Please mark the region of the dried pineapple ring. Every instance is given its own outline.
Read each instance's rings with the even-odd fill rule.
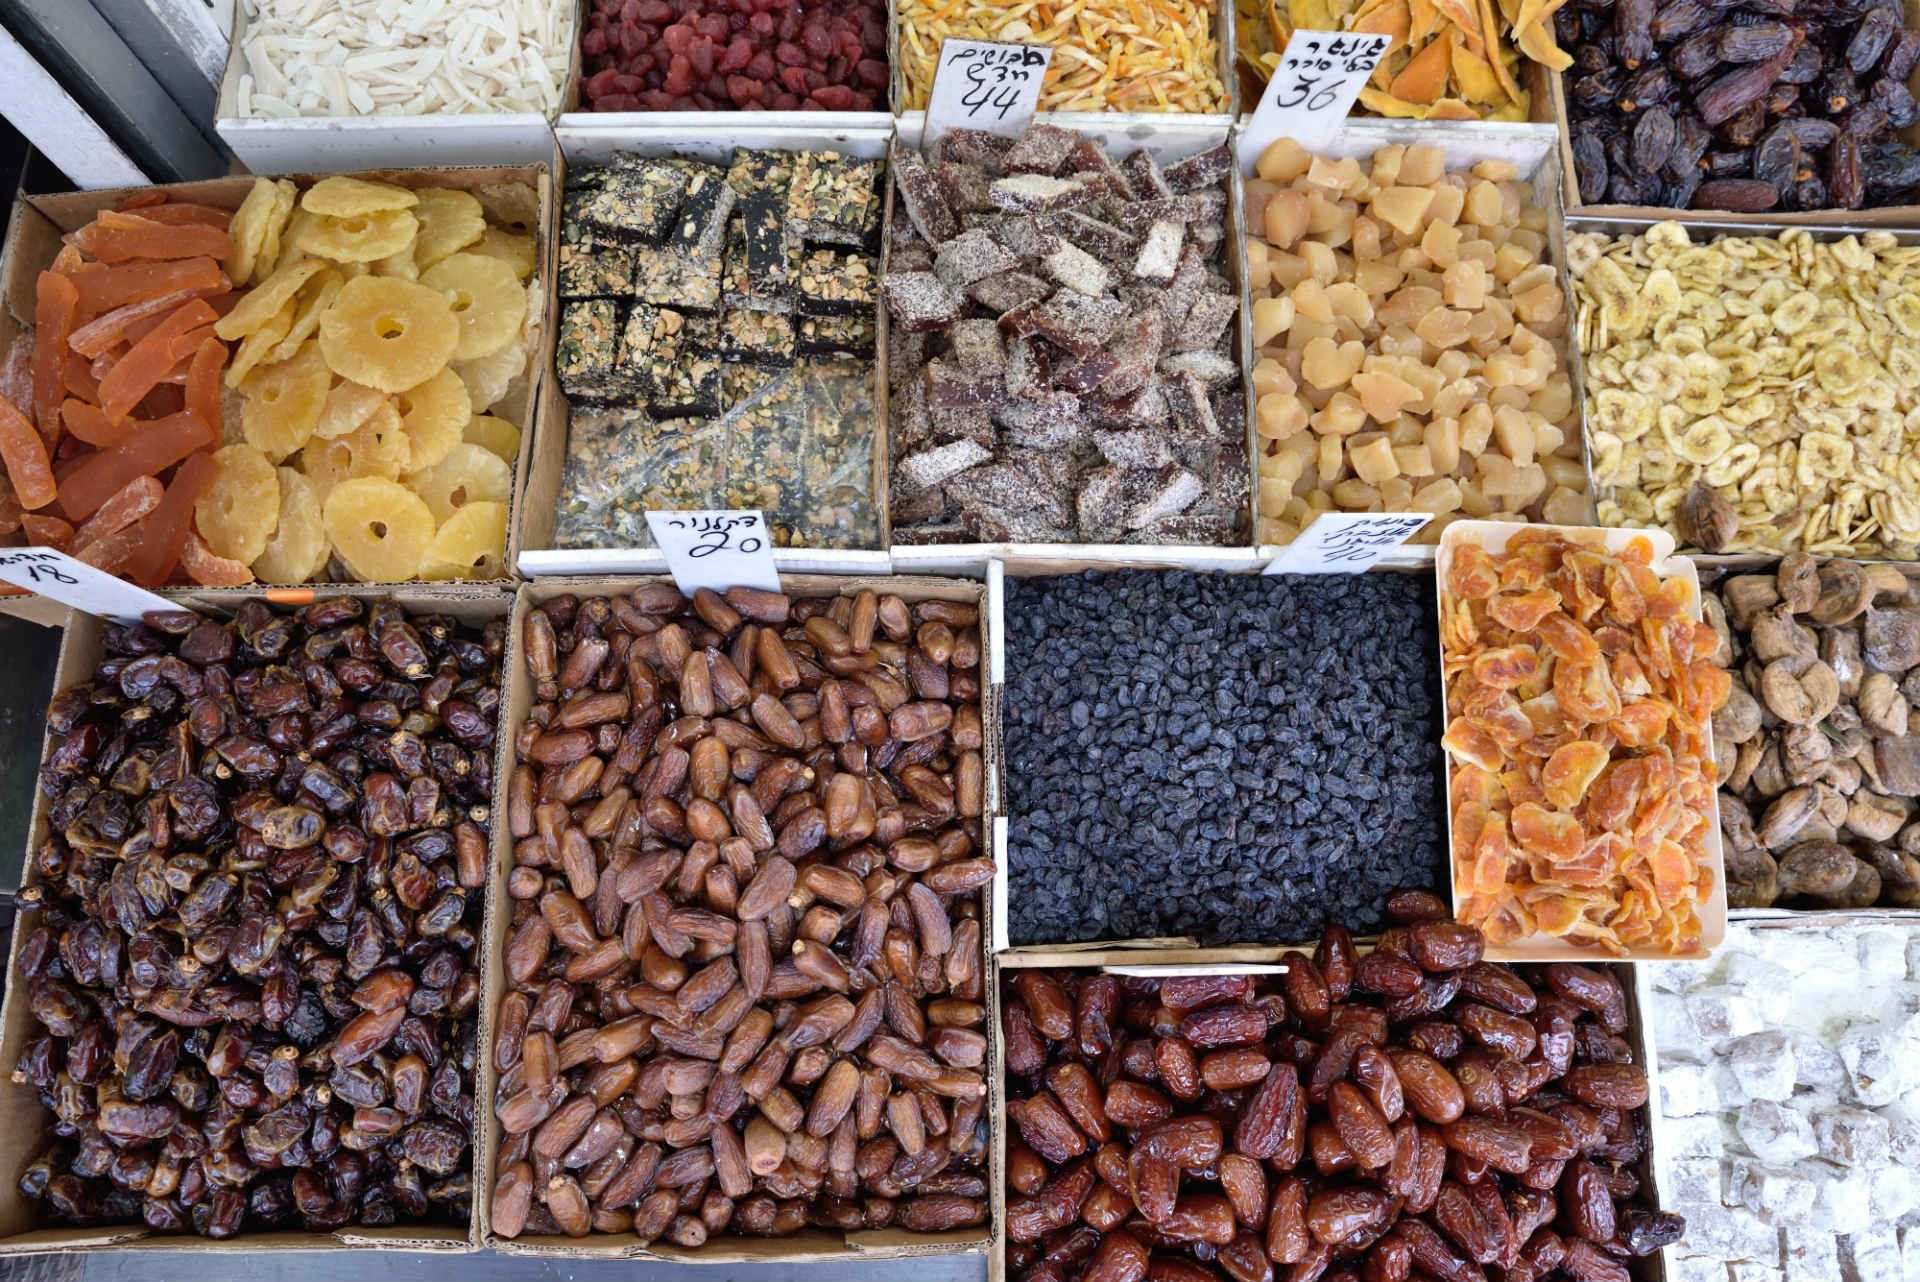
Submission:
[[[530,237],[539,227],[539,198],[532,185],[524,183],[479,185],[472,193],[482,207],[486,218],[511,232]]]
[[[418,197],[407,188],[344,176],[331,176],[321,180],[308,189],[301,200],[301,207],[317,215],[345,217],[382,211],[411,209],[419,204]]]
[[[460,325],[443,294],[416,283],[373,277],[349,280],[320,324],[320,342],[330,367],[343,377],[390,393],[419,385],[446,365],[459,341]]]
[[[434,520],[425,502],[394,481],[373,477],[344,479],[327,494],[323,507],[323,525],[336,553],[354,578],[372,583],[413,579],[435,531]]]
[[[406,250],[413,242],[420,223],[413,212],[405,210],[387,210],[341,218],[317,217],[302,227],[299,247],[307,252],[340,262],[367,263]]]
[[[320,319],[331,306],[344,284],[344,277],[337,271],[327,270],[310,282],[299,297],[295,317],[287,335],[271,354],[271,362],[287,360],[303,345],[316,334]]]
[[[328,394],[314,431],[315,436],[328,439],[344,436],[357,430],[372,418],[388,401],[386,393],[346,380],[333,387]]]
[[[291,359],[256,369],[240,388],[246,399],[241,413],[244,439],[276,464],[306,444],[311,437],[326,402],[332,376],[316,343],[308,342]]]
[[[195,505],[194,524],[214,555],[249,564],[261,554],[278,520],[280,500],[279,481],[274,465],[261,451],[248,444],[227,445],[214,453],[213,459],[219,466],[219,474]]]
[[[489,226],[479,241],[468,247],[466,252],[496,258],[506,262],[513,268],[516,278],[523,281],[528,280],[532,275],[535,264],[535,241],[531,235],[518,235]]]
[[[409,452],[409,446],[396,409],[387,401],[364,425],[347,435],[331,439],[315,438],[301,451],[302,468],[324,494],[344,480],[369,476],[395,480],[402,474]]]
[[[321,217],[295,206],[282,233],[281,248],[272,265],[275,270],[311,256],[298,244],[307,227],[315,223]]]
[[[461,324],[461,338],[453,356],[455,360],[475,360],[498,352],[518,336],[528,307],[526,290],[516,278],[511,267],[501,260],[473,254],[455,253],[423,272],[419,283],[444,293]]]
[[[480,202],[467,192],[448,188],[423,188],[418,191],[420,202],[418,209],[419,229],[413,247],[416,261],[423,270],[480,239],[487,228]]]
[[[298,192],[296,185],[291,180],[281,179],[275,183],[274,202],[267,219],[265,238],[250,283],[258,283],[282,264],[288,231],[296,207]]]
[[[297,310],[297,303],[290,298],[275,316],[240,342],[229,364],[225,378],[226,387],[238,388],[254,368],[266,360],[290,332]]]
[[[331,548],[323,526],[320,492],[309,478],[293,468],[283,467],[276,470],[280,485],[280,506],[277,524],[262,553],[252,562],[251,569],[260,582],[290,584],[310,581],[324,568]]]
[[[1680,435],[1675,444],[1675,452],[1687,462],[1699,465],[1706,465],[1715,462],[1731,448],[1733,440],[1725,421],[1715,416],[1709,416],[1696,422]]]
[[[253,334],[274,318],[309,280],[325,268],[325,263],[308,259],[276,270],[264,281],[245,295],[228,314],[214,323],[214,333],[223,340],[231,342]]]
[[[512,475],[506,462],[480,446],[463,443],[453,448],[442,462],[426,471],[407,475],[406,482],[426,503],[437,521],[444,522],[463,506],[480,501],[506,502],[510,495]]]
[[[425,580],[484,580],[498,578],[503,575],[506,540],[507,507],[503,502],[482,501],[468,504],[457,511],[440,527],[424,554],[417,576]]]
[[[454,446],[460,444],[466,424],[473,414],[466,387],[450,369],[443,369],[421,385],[395,395],[395,401],[410,448],[406,470],[412,472],[432,467],[444,459]]]
[[[474,411],[480,413],[490,409],[504,398],[513,381],[525,371],[528,358],[526,344],[511,343],[498,352],[475,360],[455,363],[452,367],[467,387]]]
[[[248,282],[261,258],[268,222],[276,201],[276,186],[273,179],[256,178],[252,187],[229,222],[230,252],[223,266],[230,280],[237,286]]]
[[[515,425],[505,419],[490,415],[476,414],[469,421],[463,433],[463,442],[479,445],[503,460],[511,467],[517,461],[522,434]]]

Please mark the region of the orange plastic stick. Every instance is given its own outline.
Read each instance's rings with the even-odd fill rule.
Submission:
[[[190,529],[195,503],[219,475],[219,466],[208,452],[200,452],[190,457],[177,469],[159,505],[133,528],[142,536],[139,546],[124,568],[124,576],[146,586],[158,586],[169,577],[178,561],[185,536]]]
[[[152,511],[160,502],[164,492],[162,484],[153,476],[141,476],[130,482],[103,504],[74,534],[75,546],[84,546],[104,538],[130,525]]]
[[[154,475],[214,441],[214,430],[196,415],[183,412],[145,424],[143,430],[125,442],[87,458],[60,483],[59,492],[62,507],[70,520],[83,520],[95,513],[102,505],[129,482],[138,477]]]
[[[226,232],[215,228],[195,225],[170,226],[144,217],[112,211],[102,211],[92,223],[73,234],[70,242],[99,261],[113,264],[135,259],[180,259],[203,256],[224,259],[231,251],[231,241]]]
[[[197,299],[180,307],[130,349],[100,380],[100,404],[111,422],[119,422],[163,379],[176,362],[172,347],[174,340],[194,329],[213,323],[218,317],[205,302]]]
[[[18,502],[24,510],[31,511],[44,507],[55,498],[56,489],[44,439],[18,407],[5,400],[0,400],[0,460],[4,463]]]
[[[48,444],[57,442],[59,430],[58,410],[63,391],[63,362],[73,328],[78,304],[78,291],[68,277],[55,272],[41,272],[36,283],[36,328],[33,377],[34,397],[31,416]]]

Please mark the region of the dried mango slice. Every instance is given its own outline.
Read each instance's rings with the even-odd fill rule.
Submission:
[[[141,476],[129,482],[109,499],[75,531],[75,545],[82,548],[124,529],[157,508],[165,489],[155,477]]]
[[[71,279],[61,273],[41,272],[36,281],[36,327],[32,365],[33,403],[17,407],[28,413],[47,442],[57,443],[59,430],[57,412],[64,393],[63,369],[79,305],[78,288]]]
[[[301,198],[300,207],[317,215],[346,217],[383,211],[412,209],[419,204],[418,197],[408,188],[346,176],[331,176],[321,180],[308,189]]]
[[[436,521],[444,522],[463,506],[479,501],[506,502],[510,497],[512,473],[503,460],[480,446],[462,444],[454,447],[442,462],[425,471],[406,476],[406,483],[425,500]]]
[[[310,218],[300,226],[298,247],[305,252],[343,263],[366,263],[403,251],[414,242],[418,221],[412,212],[405,210],[385,210],[339,218],[320,216]]]
[[[232,252],[232,243],[228,233],[215,228],[195,225],[171,226],[132,214],[103,210],[89,224],[73,234],[71,243],[92,258],[110,265],[134,259],[179,259],[205,256],[224,259]]]
[[[531,278],[535,264],[535,238],[530,235],[519,235],[489,226],[479,240],[467,248],[467,252],[495,258],[505,262],[513,269],[517,279],[525,281]]]
[[[427,580],[490,580],[503,576],[507,526],[507,507],[505,503],[483,501],[468,504],[457,511],[440,527],[428,547],[418,570],[418,577]]]
[[[278,521],[280,498],[278,474],[269,457],[249,444],[223,446],[214,454],[221,475],[196,504],[194,526],[214,554],[246,564],[259,557]]]
[[[519,335],[529,306],[526,291],[509,266],[501,260],[468,253],[454,253],[423,272],[419,283],[445,293],[462,329],[453,359],[462,361],[478,359],[498,352]]]
[[[347,435],[363,426],[388,402],[387,393],[349,381],[343,381],[330,389],[316,425],[314,435],[329,439]]]
[[[397,483],[380,478],[366,477],[344,480],[327,494],[323,508],[324,528],[337,556],[355,578],[372,583],[414,579],[436,528],[433,517],[424,501]]]
[[[69,520],[84,521],[136,477],[155,475],[213,442],[214,429],[194,414],[182,412],[144,424],[144,430],[119,445],[86,458],[61,478],[58,489],[60,505]]]
[[[277,472],[280,488],[280,504],[277,524],[263,551],[251,564],[252,572],[261,582],[291,584],[307,582],[317,577],[327,562],[330,546],[323,523],[321,493],[311,480],[296,469],[281,466]]]
[[[277,463],[305,445],[313,435],[328,394],[332,376],[316,343],[309,342],[291,359],[256,369],[241,387],[245,399],[241,425],[246,442]]]
[[[236,306],[216,323],[215,330],[220,338],[230,342],[252,335],[273,319],[306,283],[324,269],[324,263],[312,258],[275,270],[266,280],[246,294]]]
[[[158,317],[163,317],[187,302],[206,296],[207,291],[184,290],[130,304],[105,313],[74,330],[68,341],[68,349],[90,359],[107,353],[139,331],[142,322]]]
[[[502,418],[490,415],[476,414],[468,422],[463,434],[463,441],[482,446],[512,467],[518,458],[522,433],[515,425]]]
[[[299,304],[290,298],[281,309],[265,324],[241,341],[234,353],[224,381],[229,388],[238,388],[253,370],[267,359],[290,332]]]
[[[479,240],[486,230],[485,216],[479,201],[467,192],[448,188],[424,188],[419,190],[419,233],[414,243],[415,260],[424,271],[448,256]]]
[[[363,277],[348,281],[320,324],[320,342],[330,367],[341,376],[390,393],[419,385],[447,364],[460,340],[460,324],[444,294],[419,284],[383,278]]]
[[[387,402],[362,427],[347,435],[330,439],[313,438],[301,452],[301,467],[324,494],[344,480],[368,476],[397,480],[404,470],[410,449],[396,409]]]
[[[212,587],[234,587],[243,586],[254,581],[254,575],[243,562],[217,556],[196,532],[189,531],[182,545],[180,560],[181,567],[196,584]]]
[[[234,211],[188,202],[152,204],[141,209],[139,215],[152,221],[170,225],[198,224],[225,231],[229,228]]]
[[[462,439],[463,431],[472,414],[470,399],[464,385],[450,369],[443,369],[421,385],[395,395],[395,401],[409,444],[408,472],[419,471],[439,464]]]
[[[13,488],[15,499],[21,508],[29,511],[43,507],[55,500],[57,489],[47,456],[45,441],[23,412],[9,401],[0,399],[0,462],[4,462],[7,477]]]

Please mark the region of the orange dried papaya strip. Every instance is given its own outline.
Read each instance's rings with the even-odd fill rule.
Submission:
[[[68,277],[54,272],[41,272],[36,283],[36,328],[33,367],[33,390],[32,419],[49,445],[57,443],[59,430],[58,410],[63,392],[63,362],[73,328],[78,305],[78,290]]]
[[[154,476],[142,476],[128,482],[75,531],[74,544],[80,547],[99,541],[131,525],[157,507],[164,493],[164,487]]]
[[[0,399],[0,462],[4,462],[17,502],[26,511],[36,510],[51,503],[57,492],[48,457],[45,440],[21,410],[8,401]]]
[[[106,501],[136,477],[154,475],[214,441],[214,430],[196,415],[183,412],[148,423],[143,431],[117,446],[90,456],[62,480],[59,489],[61,504],[69,519],[82,520],[94,514]]]
[[[54,516],[28,512],[21,521],[30,545],[52,547],[61,551],[71,551],[75,534],[74,527],[66,521]]]
[[[110,423],[98,406],[70,398],[63,403],[61,411],[64,428],[70,435],[87,444],[102,449],[111,448],[129,439],[144,427],[140,420],[129,419],[118,425]]]
[[[144,533],[138,524],[134,524],[96,541],[78,544],[74,553],[76,559],[107,572],[118,572],[143,546]]]
[[[202,256],[223,259],[231,252],[231,241],[226,232],[215,228],[193,225],[171,226],[132,214],[103,211],[89,225],[72,234],[70,243],[99,261],[114,264],[135,259],[182,259]]]
[[[177,338],[195,329],[212,323],[217,316],[204,301],[196,299],[180,307],[131,348],[100,380],[100,404],[111,422],[119,422],[162,380],[176,362],[171,346]]]
[[[97,404],[99,397],[98,379],[92,374],[92,362],[70,352],[65,359],[64,386],[66,392],[89,403]]]
[[[67,344],[74,352],[89,358],[101,355],[128,337],[129,330],[138,323],[153,318],[162,319],[183,304],[218,290],[184,289],[165,295],[128,304],[105,313],[74,329]]]
[[[139,216],[150,221],[172,226],[183,225],[207,226],[227,233],[234,211],[204,205],[183,202],[154,205],[140,211]]]
[[[201,342],[190,363],[184,391],[187,410],[196,414],[210,425],[221,422],[221,377],[227,357],[227,348],[218,338],[210,335]]]
[[[209,452],[203,451],[192,455],[176,470],[158,506],[132,528],[140,538],[137,549],[125,563],[122,571],[125,577],[146,586],[158,586],[166,581],[177,564],[185,538],[191,527],[195,504],[218,477],[220,468]]]
[[[131,303],[188,289],[216,292],[229,288],[231,284],[215,258],[203,256],[173,261],[139,261],[120,266],[88,264],[70,278],[78,290],[80,313],[91,317]]]
[[[216,587],[237,587],[253,582],[255,577],[245,563],[218,556],[204,542],[197,533],[189,531],[183,542],[180,557],[180,565],[195,582],[203,586]]]
[[[164,204],[168,198],[167,193],[159,189],[150,188],[135,191],[122,198],[115,208],[121,212],[128,212],[147,209]]]

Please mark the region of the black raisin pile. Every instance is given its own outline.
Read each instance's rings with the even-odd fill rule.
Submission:
[[[1005,771],[1007,786],[1010,933],[1016,946],[1192,934],[1204,943],[1292,943],[1313,938],[1328,921],[1368,934],[1383,922],[1385,900],[1397,886],[1444,888],[1445,847],[1434,585],[1414,575],[1260,576],[1151,571],[1109,572],[1009,581],[1006,597]]]

